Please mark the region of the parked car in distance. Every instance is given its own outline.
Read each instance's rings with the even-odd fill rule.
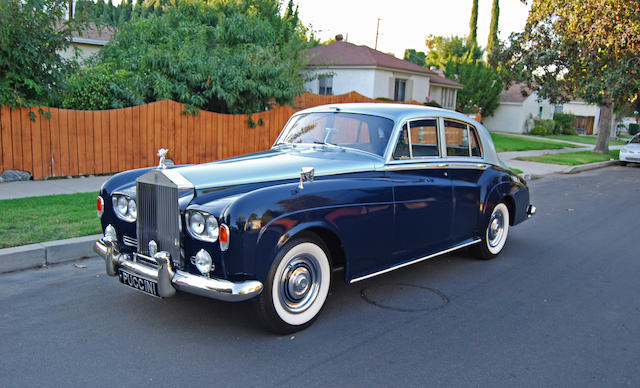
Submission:
[[[640,133],[632,137],[625,146],[624,145],[620,151],[619,158],[623,165],[627,163],[627,162],[640,163]]]
[[[160,166],[119,173],[105,183],[96,202],[104,233],[94,248],[105,260],[107,273],[128,286],[155,297],[169,297],[181,291],[226,301],[257,299],[257,312],[269,330],[285,334],[305,328],[314,321],[325,303],[329,291],[332,271],[342,271],[346,283],[354,283],[467,246],[479,259],[493,259],[504,249],[510,228],[535,214],[525,180],[509,171],[499,159],[488,131],[479,123],[453,111],[416,105],[367,103],[363,104],[334,104],[305,109],[292,116],[269,151],[197,165],[165,167],[163,161],[167,150],[160,150]]]

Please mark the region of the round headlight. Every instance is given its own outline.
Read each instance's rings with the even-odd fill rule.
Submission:
[[[137,210],[135,201],[131,199],[129,199],[128,204],[128,215],[135,219],[136,217],[137,219]]]
[[[192,212],[189,219],[190,227],[193,232],[199,235],[203,234],[205,230],[205,221],[204,217],[201,213],[197,212]]]
[[[218,223],[215,217],[211,215],[209,215],[206,219],[206,232],[209,237],[214,241],[218,240],[217,239],[219,234],[219,230]]]
[[[128,203],[127,198],[123,196],[119,196],[117,202],[116,209],[120,215],[124,216],[127,215],[128,209]]]
[[[208,252],[202,249],[196,254],[194,262],[199,272],[203,274],[208,274],[213,268],[212,259]]]

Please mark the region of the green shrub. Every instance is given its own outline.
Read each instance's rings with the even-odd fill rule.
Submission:
[[[636,123],[630,123],[628,127],[628,131],[630,135],[634,135],[640,132],[640,124]]]
[[[393,99],[385,97],[376,97],[375,100],[383,101],[388,102],[393,102]]]
[[[565,135],[577,135],[577,133],[576,129],[571,127],[567,127],[562,129],[562,134]]]
[[[140,92],[135,88],[135,76],[133,72],[120,69],[114,71],[109,65],[103,64],[100,64],[84,69],[68,78],[68,85],[63,94],[62,104],[63,108],[83,110],[98,110],[122,108],[128,106],[139,105],[144,103],[144,99]]]
[[[530,132],[531,135],[542,136],[546,136],[547,134],[547,132],[544,126],[540,125],[536,125]]]
[[[565,113],[555,112],[553,118],[554,123],[555,121],[555,133],[570,134],[572,127],[574,119],[575,119],[575,115],[569,113]],[[572,131],[575,133],[575,130]]]
[[[534,119],[534,123],[535,125],[534,129],[539,126],[543,127],[546,135],[555,133],[556,124],[554,120],[548,119]]]

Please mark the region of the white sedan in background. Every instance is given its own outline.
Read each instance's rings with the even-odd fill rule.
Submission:
[[[627,162],[631,162],[640,163],[640,133],[634,136],[621,150],[620,153],[619,158],[623,165],[627,163]]]

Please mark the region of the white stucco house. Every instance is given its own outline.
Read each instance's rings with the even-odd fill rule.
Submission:
[[[576,116],[574,127],[582,134],[592,135],[598,133],[600,110],[599,106],[586,103],[580,100],[574,100],[561,105],[555,105],[546,100],[540,100],[537,93],[529,89],[523,84],[514,84],[502,92],[498,107],[492,116],[483,118],[483,124],[491,131],[524,133],[532,129],[532,118],[543,119],[552,119],[554,112],[570,113]]]
[[[109,26],[99,26],[92,22],[90,22],[82,32],[72,31],[72,37],[71,46],[60,54],[65,58],[69,58],[73,57],[76,48],[79,50],[80,60],[84,60],[98,53],[98,51],[110,41],[117,30]]]
[[[319,74],[325,75],[306,83],[305,88],[312,93],[321,94],[343,94],[353,91],[370,98],[387,98],[397,101],[405,101],[414,100],[420,102],[435,101],[444,107],[450,109],[455,109],[457,90],[464,86],[441,76],[429,69],[378,51],[366,46],[361,46],[342,41],[340,34],[335,43],[314,47],[308,52],[311,58],[308,67],[308,72],[315,75]]]

